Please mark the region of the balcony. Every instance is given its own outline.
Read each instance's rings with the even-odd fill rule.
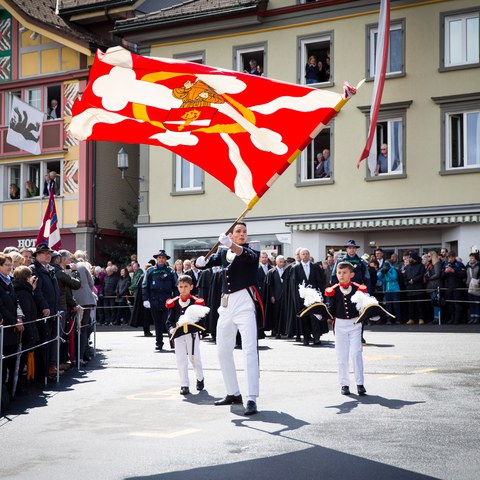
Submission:
[[[63,119],[61,119],[43,122],[40,140],[42,153],[48,153],[63,150],[64,146],[64,138],[65,134],[64,127],[64,122]],[[0,129],[0,158],[13,157],[25,155],[26,156],[31,155],[30,153],[13,146],[7,143],[6,140],[8,130],[8,126],[2,126]]]

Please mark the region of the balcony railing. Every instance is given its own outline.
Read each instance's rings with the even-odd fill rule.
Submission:
[[[65,134],[64,129],[64,122],[62,118],[57,120],[47,121],[43,123],[40,136],[41,148],[42,153],[47,153],[62,150],[64,147],[64,138]],[[8,126],[2,126],[0,129],[0,157],[8,157],[20,155],[31,155],[31,154],[11,145],[6,142]]]

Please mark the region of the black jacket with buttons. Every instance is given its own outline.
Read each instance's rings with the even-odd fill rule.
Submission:
[[[250,248],[247,244],[242,245],[243,250],[240,255],[236,255],[231,264],[227,259],[228,248],[222,248],[220,252],[208,258],[205,268],[210,268],[216,266],[221,266],[223,270],[222,293],[233,293],[252,286],[258,289],[257,278],[257,272],[259,260],[259,252]]]

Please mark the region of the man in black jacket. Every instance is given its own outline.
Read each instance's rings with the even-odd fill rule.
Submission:
[[[70,327],[72,319],[72,313],[76,312],[77,308],[77,304],[73,297],[72,290],[78,290],[81,285],[81,280],[66,272],[66,266],[70,260],[68,250],[63,250],[62,253],[56,251],[52,252],[51,263],[55,271],[55,275],[59,286],[60,295],[59,300],[59,309],[62,313],[62,319],[61,321],[62,331],[65,332],[67,324]],[[69,360],[68,351],[68,344],[69,338],[65,335],[63,335],[65,342],[62,342],[60,349],[60,357],[61,367],[67,367],[67,361]]]
[[[34,291],[34,299],[37,306],[37,313],[39,318],[46,318],[46,323],[39,322],[40,343],[50,341],[45,347],[44,363],[42,373],[48,374],[48,376],[53,377],[57,375],[56,362],[56,345],[53,340],[57,337],[57,321],[55,316],[58,311],[60,292],[54,269],[50,264],[52,251],[46,244],[39,244],[33,255],[35,259],[31,268],[32,272],[37,278],[37,285]]]
[[[296,303],[296,313],[300,312],[304,308],[303,299],[299,297],[298,286],[304,283],[305,285],[320,291],[323,295],[326,284],[325,273],[320,266],[311,262],[310,251],[306,248],[302,248],[300,252],[301,261],[293,267],[292,271],[295,279],[295,292],[291,293],[295,295]],[[303,336],[303,344],[307,345],[313,340],[313,345],[320,345],[320,338],[322,334],[321,326],[317,318],[312,315],[306,315],[302,318],[301,329]]]

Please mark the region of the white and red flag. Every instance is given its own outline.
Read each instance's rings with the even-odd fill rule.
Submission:
[[[47,206],[44,216],[43,221],[36,240],[36,247],[40,244],[46,244],[50,249],[57,250],[61,247],[61,243],[60,230],[58,226],[58,221],[55,202],[54,189],[51,189]]]
[[[41,154],[41,143],[40,141],[41,129],[45,115],[44,113],[17,98],[16,96],[12,95],[10,100],[11,102],[9,123],[9,127],[7,133],[6,142],[11,145],[28,152],[37,155]]]
[[[263,77],[178,60],[138,56],[118,46],[104,53],[98,52],[91,70],[89,83],[81,98],[75,101],[70,131],[78,140],[98,140],[148,144],[165,147],[203,169],[229,188],[251,208],[257,201],[348,100],[354,88],[344,95],[273,80]]]
[[[375,54],[375,65],[374,82],[370,114],[370,120],[369,131],[366,144],[356,167],[359,168],[360,164],[364,159],[368,158],[368,164],[372,174],[376,167],[377,159],[377,145],[373,143],[376,138],[376,129],[384,86],[389,52],[390,22],[390,0],[381,0],[378,31]]]

